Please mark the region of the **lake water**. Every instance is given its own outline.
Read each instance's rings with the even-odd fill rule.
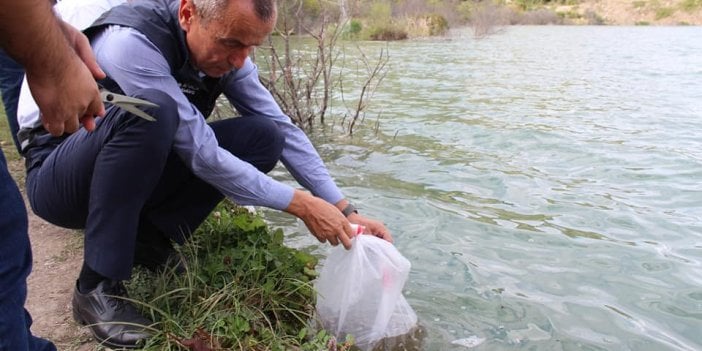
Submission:
[[[380,219],[392,230],[398,249],[413,263],[404,293],[426,331],[422,350],[702,350],[702,27],[586,27],[546,26],[542,27],[508,27],[505,32],[478,41],[466,30],[457,30],[447,37],[389,43],[390,71],[373,98],[366,120],[351,139],[335,133],[315,132],[314,141],[338,183],[363,214]],[[329,247],[319,245],[300,223],[288,216],[266,212],[266,218],[287,232],[289,244],[325,255]],[[362,42],[365,52],[378,52],[386,44]],[[275,170],[274,176],[290,180],[283,171]]]

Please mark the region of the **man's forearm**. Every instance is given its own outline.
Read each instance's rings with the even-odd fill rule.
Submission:
[[[59,19],[54,14],[49,0],[2,0],[0,8],[0,40],[4,49],[30,72],[34,74],[44,74],[51,75],[62,67],[75,54],[69,46]],[[41,48],[41,53],[37,52],[37,48]]]

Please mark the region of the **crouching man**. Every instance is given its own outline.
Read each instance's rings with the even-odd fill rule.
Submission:
[[[160,107],[146,109],[157,121],[150,122],[116,107],[108,108],[105,118],[98,118],[93,133],[82,128],[76,133],[55,137],[47,133],[30,113],[21,119],[24,153],[27,164],[27,190],[31,206],[37,214],[51,223],[68,228],[85,228],[84,262],[74,291],[73,310],[76,321],[89,325],[97,340],[112,347],[134,347],[150,335],[141,325],[151,324],[130,303],[117,297],[126,295],[121,281],[129,279],[135,263],[155,270],[167,264],[181,265],[170,243],[182,243],[225,196],[241,205],[263,206],[288,212],[300,218],[319,241],[350,248],[351,222],[364,225],[368,232],[392,242],[391,234],[381,222],[361,216],[341,193],[306,135],[291,122],[259,80],[256,66],[247,58],[252,48],[262,43],[273,30],[276,20],[275,0],[155,0],[130,3],[113,8],[86,30],[98,62],[109,78],[100,83],[111,90],[154,102]],[[217,97],[223,93],[242,117],[207,123],[206,119],[214,108]],[[293,188],[266,175],[280,160],[306,191]]]

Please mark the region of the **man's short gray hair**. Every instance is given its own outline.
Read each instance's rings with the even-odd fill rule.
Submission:
[[[255,12],[259,19],[265,22],[272,20],[275,16],[276,0],[194,0],[193,3],[203,21],[207,22],[214,19],[220,19],[224,12],[229,2],[230,1],[250,1],[253,3]]]

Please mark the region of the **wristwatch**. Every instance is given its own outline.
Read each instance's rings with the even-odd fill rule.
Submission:
[[[358,210],[350,203],[348,203],[346,207],[341,211],[344,216],[347,217],[353,213],[354,213],[358,214]]]

